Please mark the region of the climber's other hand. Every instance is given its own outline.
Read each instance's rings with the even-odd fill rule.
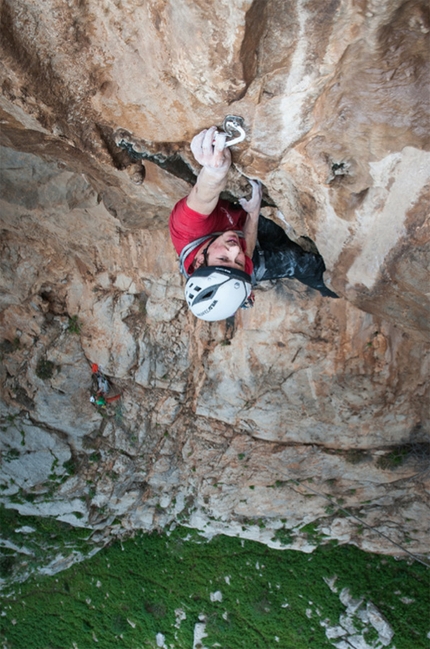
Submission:
[[[244,198],[238,200],[240,204],[241,204],[242,208],[252,216],[259,215],[260,211],[261,204],[262,198],[262,186],[260,182],[255,180],[249,180],[252,187],[252,197],[248,200]]]

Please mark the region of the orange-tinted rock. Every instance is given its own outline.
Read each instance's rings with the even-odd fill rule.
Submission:
[[[306,485],[340,499],[377,527],[389,517],[399,543],[415,529],[408,549],[420,553],[428,549],[426,485],[428,481],[429,183],[429,15],[425,2],[296,2],[236,0],[203,3],[181,0],[117,3],[4,0],[0,10],[2,39],[0,112],[2,156],[0,342],[3,358],[0,375],[5,413],[21,419],[30,438],[49,436],[61,459],[74,452],[85,458],[95,445],[102,450],[95,506],[82,512],[88,525],[107,525],[96,512],[102,504],[128,528],[163,526],[194,505],[190,524],[207,530],[237,533],[270,543],[285,516],[293,528],[323,518],[327,535],[377,551],[397,553],[399,549],[373,533],[359,535],[354,520],[327,513],[324,497],[310,498]],[[327,299],[291,280],[258,287],[255,309],[238,314],[234,324],[197,322],[185,309],[182,281],[166,226],[173,203],[188,192],[198,169],[187,142],[197,131],[233,113],[244,116],[247,139],[233,150],[234,163],[228,189],[235,197],[247,190],[246,175],[264,182],[265,212],[297,240],[318,248],[325,259],[329,284],[342,296],[338,301]],[[35,459],[27,465],[15,428],[5,422],[4,439],[18,449],[17,483],[36,491],[49,468],[42,447],[31,447]],[[122,394],[121,407],[103,418],[89,401],[93,362],[100,364]],[[61,486],[61,516],[71,516],[87,492],[85,470]],[[42,457],[43,471],[25,478],[25,466],[35,466]],[[15,494],[10,467],[2,498]],[[51,516],[56,505],[39,503],[37,513]],[[109,466],[122,478],[115,483],[103,469]],[[39,362],[51,363],[44,377]],[[298,536],[295,547],[310,549]]]

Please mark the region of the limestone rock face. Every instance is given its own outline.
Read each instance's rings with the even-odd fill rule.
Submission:
[[[2,359],[1,500],[25,513],[51,517],[98,530],[108,538],[118,517],[123,530],[160,528],[179,520],[210,534],[221,531],[308,551],[324,538],[354,543],[368,550],[400,555],[404,547],[417,555],[428,551],[429,428],[429,209],[430,205],[429,100],[429,16],[427,4],[416,0],[375,2],[279,0],[80,2],[4,0],[1,6],[1,241],[0,342]],[[233,148],[233,164],[228,190],[236,198],[249,190],[246,177],[259,178],[264,185],[265,214],[284,227],[291,238],[316,247],[325,259],[327,282],[342,298],[332,301],[292,280],[262,283],[256,290],[256,308],[238,313],[233,322],[207,323],[194,320],[185,307],[182,282],[166,226],[173,203],[189,192],[198,169],[189,149],[189,139],[203,127],[221,123],[226,114],[244,117],[247,140]],[[121,398],[100,409],[90,403],[92,362],[100,366]]]

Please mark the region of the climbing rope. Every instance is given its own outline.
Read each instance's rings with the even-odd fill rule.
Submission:
[[[303,483],[293,478],[291,478],[280,472],[286,480],[293,482],[300,487],[304,487],[315,494],[327,500],[332,504],[336,504],[337,507],[348,516],[355,519],[362,525],[374,532],[375,532],[400,549],[409,556],[423,565],[427,568],[430,568],[430,564],[426,562],[416,555],[408,550],[385,534],[374,527],[373,527],[337,503],[332,496],[322,493]],[[267,465],[265,469],[271,470]]]

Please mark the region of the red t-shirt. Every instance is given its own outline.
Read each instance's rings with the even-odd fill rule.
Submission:
[[[212,213],[206,216],[194,211],[186,204],[186,197],[178,202],[173,209],[169,221],[169,228],[172,241],[176,251],[179,255],[186,245],[206,235],[210,235],[215,232],[223,232],[231,230],[238,230],[242,231],[247,217],[247,212],[240,207],[236,207],[226,200],[220,199]],[[200,246],[190,252],[185,261],[185,268],[188,273]],[[245,272],[252,275],[253,265],[251,259],[245,255]],[[246,249],[245,239],[239,239],[244,253]]]

